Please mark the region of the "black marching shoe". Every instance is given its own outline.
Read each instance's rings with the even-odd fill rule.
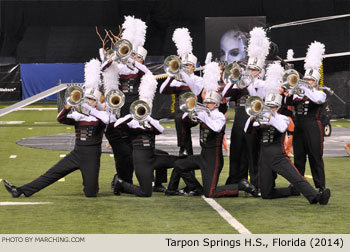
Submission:
[[[317,201],[318,201],[320,205],[327,205],[330,197],[331,195],[330,189],[326,188],[325,188],[321,190],[320,191],[318,194]]]
[[[113,178],[113,179],[111,183],[111,188],[113,192],[115,185],[115,180],[117,176],[117,173],[116,173]]]
[[[202,189],[200,188],[196,188],[196,189],[188,191],[189,192],[184,192],[183,195],[188,197],[195,196],[202,196],[204,193]]]
[[[118,196],[122,194],[121,193],[123,186],[122,184],[124,183],[116,174],[114,177],[113,184],[114,182],[114,187],[113,189],[114,195]]]
[[[161,184],[159,185],[155,185],[153,188],[153,192],[166,192],[167,188],[165,187]]]
[[[246,179],[242,179],[239,183],[238,186],[240,187],[238,188],[250,194],[254,197],[259,197],[259,192],[256,187],[252,184]]]
[[[184,147],[180,147],[179,153],[179,157],[183,158],[188,156],[187,152]]]
[[[189,186],[186,186],[178,191],[182,194],[183,194],[190,191],[191,190],[187,187]]]
[[[6,189],[11,195],[14,199],[15,198],[19,197],[22,193],[17,187],[11,184],[6,180],[4,178],[3,182]]]
[[[165,194],[165,196],[181,196],[184,194],[182,193],[178,190],[177,189],[173,190],[169,189],[166,189]]]

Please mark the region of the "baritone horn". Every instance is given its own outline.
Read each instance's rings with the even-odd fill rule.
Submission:
[[[133,53],[133,47],[130,41],[125,39],[120,39],[122,40],[118,40],[113,47],[113,51],[115,52],[115,58],[116,62],[121,63],[126,65],[129,69],[134,70],[135,68],[132,63],[131,65],[128,61],[129,58],[133,59],[134,57],[132,53]]]
[[[300,79],[299,75],[297,71],[293,69],[286,70],[282,78],[283,85],[285,85],[288,89],[293,88],[297,85],[300,80]]]
[[[238,88],[242,89],[254,83],[254,78],[253,74],[249,72],[244,70],[238,63],[234,62],[235,63],[231,63],[225,67],[223,79],[226,84],[236,84]]]
[[[68,87],[66,92],[65,97],[66,103],[72,106],[76,106],[80,104],[83,100],[83,89],[79,86],[70,86],[72,87]]]
[[[130,113],[133,119],[138,120],[136,121],[143,122],[151,113],[151,109],[147,102],[146,102],[142,100],[135,100],[130,106]]]
[[[205,106],[197,101],[197,99],[196,95],[192,92],[186,92],[180,96],[179,104],[180,110],[184,111],[182,112],[193,113],[193,112],[197,113],[201,111],[204,111],[208,113],[209,115],[210,111],[206,106]]]
[[[266,106],[261,98],[257,96],[252,96],[248,98],[245,105],[245,110],[248,115],[253,117],[257,119],[259,121],[263,119],[263,114],[266,113],[271,113],[274,117],[274,113],[276,113],[270,108]]]
[[[227,84],[231,84],[236,83],[236,81],[240,78],[242,71],[241,67],[235,62],[233,63],[231,63],[225,67],[224,72],[224,82]]]
[[[117,59],[117,61],[122,61],[126,59],[131,55],[132,51],[132,45],[130,41],[125,39],[120,39],[122,40],[118,40],[113,47],[113,51],[115,51]]]
[[[182,79],[180,73],[182,70],[183,66],[179,57],[175,55],[169,55],[164,61],[164,70],[168,75],[173,76],[178,80],[181,81]]]
[[[125,96],[123,92],[118,89],[111,89],[106,95],[106,99],[105,97],[107,107],[111,109],[113,113],[117,113],[125,103]]]

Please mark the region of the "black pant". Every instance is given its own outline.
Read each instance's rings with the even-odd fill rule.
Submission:
[[[189,156],[185,159],[181,159],[175,162],[174,168],[180,175],[183,179],[190,190],[201,189],[202,187],[191,171],[197,169],[201,170],[202,179],[204,195],[212,198],[226,196],[238,196],[238,185],[234,184],[222,186],[217,186],[218,181],[223,165],[222,146],[214,148],[203,148],[200,155]]]
[[[310,203],[313,203],[317,196],[317,192],[306,180],[299,172],[290,160],[286,154],[284,150],[283,144],[284,138],[282,138],[280,142],[276,142],[267,144],[263,144],[260,149],[259,166],[260,164],[260,174],[259,178],[260,180],[261,192],[262,198],[267,199],[271,199],[291,196],[291,192],[290,188],[275,188],[276,173],[282,176],[286,179],[301,193],[307,198]]]
[[[306,156],[308,156],[312,175],[314,183],[316,188],[325,188],[325,175],[323,157],[323,143],[324,141],[323,128],[320,121],[315,119],[297,119],[295,122],[295,128],[293,141],[294,159],[294,164],[303,176],[305,173]]]
[[[133,155],[134,159],[133,159],[136,177],[137,177],[140,186],[133,185],[126,182],[122,183],[123,191],[127,193],[131,193],[141,197],[148,197],[152,196],[152,192],[153,190],[152,186],[153,178],[153,170],[165,170],[173,167],[174,163],[179,157],[171,155],[165,154],[155,154],[154,150],[150,149],[133,149]]]
[[[134,168],[133,163],[132,150],[133,150],[131,141],[129,135],[119,129],[115,128],[109,128],[105,134],[112,148],[114,156],[116,172],[121,179],[129,183],[134,183],[132,182]]]
[[[188,119],[183,120],[182,117],[184,113],[181,111],[176,114],[175,119],[175,124],[177,135],[177,140],[178,146],[184,148],[187,152],[188,155],[193,155],[192,139],[191,134],[191,128],[197,125],[197,123],[193,122],[187,118]]]
[[[44,174],[39,177],[31,182],[20,187],[24,194],[24,195],[28,197],[37,192],[50,185],[60,179],[64,177],[74,171],[80,169],[82,176],[83,180],[84,192],[86,197],[96,197],[99,190],[98,181],[100,164],[101,148],[101,144],[96,146],[75,146],[75,149],[72,151],[57,163]]]
[[[159,158],[158,162],[154,165],[161,167],[160,168],[156,167],[155,168],[155,177],[154,179],[155,185],[160,185],[167,182],[167,169],[161,169],[162,167],[166,167],[168,165],[167,162],[169,161],[168,158],[166,158],[169,154],[165,151],[159,149],[155,149],[154,152],[155,155],[160,157]]]
[[[258,157],[258,142],[257,138],[255,134],[246,134],[244,131],[244,127],[248,117],[243,107],[237,107],[234,122],[231,132],[230,143],[230,155],[229,176],[226,181],[226,184],[233,184],[237,183],[243,179],[243,178],[248,179],[248,172],[249,170],[251,184],[252,183],[255,187],[259,187],[258,182],[258,167],[257,163]]]

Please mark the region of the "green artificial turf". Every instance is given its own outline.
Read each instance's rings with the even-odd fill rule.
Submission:
[[[112,233],[116,234],[153,233],[239,233],[231,226],[200,197],[167,197],[162,193],[156,193],[150,198],[139,198],[132,195],[124,194],[120,196],[114,196],[110,188],[110,183],[115,171],[113,158],[108,154],[103,154],[101,159],[100,182],[100,190],[98,198],[87,198],[83,196],[81,173],[77,171],[65,177],[65,181],[57,182],[29,198],[22,197],[13,199],[0,183],[0,202],[52,202],[46,205],[28,205],[0,206],[1,233],[45,233],[49,234],[58,233]],[[327,185],[332,191],[332,196],[327,206],[310,205],[303,196],[271,200],[264,200],[247,196],[242,192],[238,198],[221,198],[216,200],[252,233],[350,233],[350,227],[350,204],[348,194],[350,190],[350,158],[324,158],[325,164]],[[0,179],[7,179],[16,186],[29,182],[46,171],[59,160],[61,154],[67,154],[67,151],[57,151],[29,148],[17,145],[16,141],[24,138],[74,132],[73,127],[56,123],[57,111],[17,111],[0,118],[0,121],[26,121],[22,124],[16,125],[0,124]],[[228,167],[229,159],[225,157],[225,166],[221,174],[219,185],[224,184],[228,174]],[[288,186],[287,181],[279,176],[277,180],[277,186]],[[307,166],[306,174],[310,175],[310,171]],[[17,155],[17,158],[8,158],[12,155]],[[200,172],[196,172],[196,176],[200,178]]]

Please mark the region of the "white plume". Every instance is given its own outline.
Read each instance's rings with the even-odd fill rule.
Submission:
[[[146,37],[146,31],[147,27],[145,23],[140,19],[135,19],[135,39],[132,43],[134,48],[136,48],[139,46],[144,46],[145,41]]]
[[[265,93],[267,94],[272,93],[279,94],[281,86],[282,83],[281,83],[284,72],[284,69],[279,62],[275,62],[275,63],[270,64],[267,69],[266,75],[265,86]]]
[[[308,50],[307,52],[304,66],[305,70],[310,69],[310,68],[319,71],[320,67],[322,63],[323,56],[325,52],[325,45],[319,42],[315,41],[309,45]]]
[[[208,52],[206,57],[205,62],[206,65],[210,63],[212,60],[212,52]]]
[[[294,58],[294,53],[293,49],[288,49],[287,54],[287,60],[290,60]]]
[[[113,62],[106,70],[102,72],[104,85],[105,93],[109,93],[107,92],[113,89],[119,89],[119,85],[120,85],[119,79],[118,64],[115,62]]]
[[[210,62],[209,64],[205,65],[203,79],[203,86],[206,90],[207,91],[217,91],[219,87],[218,81],[220,80],[220,73],[221,75],[219,64],[216,62]]]
[[[133,48],[137,48],[139,46],[143,46],[145,42],[146,32],[147,27],[145,23],[140,19],[134,18],[134,16],[125,16],[125,20],[122,26],[123,29],[122,38],[128,40],[132,43],[133,47]]]
[[[139,99],[146,101],[150,106],[152,106],[153,100],[157,87],[158,82],[157,81],[154,75],[149,71],[141,78],[140,86],[139,87]]]
[[[91,59],[89,62],[85,63],[84,70],[84,84],[85,88],[97,88],[101,85],[100,70],[101,63],[99,60],[95,59]]]
[[[266,36],[266,32],[260,27],[254,27],[250,32],[250,37],[248,45],[248,56],[251,57],[256,57],[261,60],[265,61],[266,58],[269,53],[270,42],[269,40]]]
[[[177,48],[177,52],[178,56],[182,57],[184,55],[190,53],[192,53],[192,37],[191,37],[188,29],[186,28],[178,28],[174,31],[172,39],[174,42]]]

